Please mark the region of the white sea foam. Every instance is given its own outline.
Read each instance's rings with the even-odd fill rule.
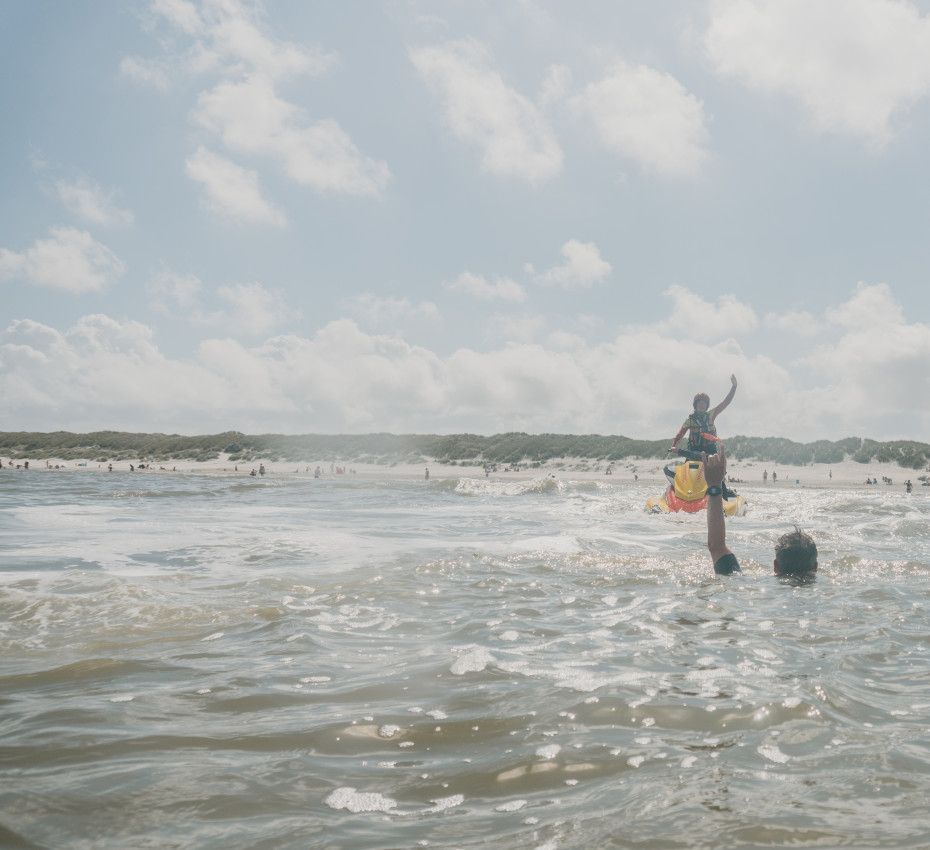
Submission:
[[[429,811],[434,812],[442,811],[461,805],[464,801],[464,796],[461,794],[457,794],[446,797],[430,800],[433,805]]]
[[[463,675],[469,673],[483,671],[489,663],[494,663],[495,660],[488,650],[482,647],[471,647],[462,652],[451,665],[449,669],[453,675]]]
[[[523,799],[517,799],[500,804],[495,807],[495,811],[500,812],[512,812],[517,811],[523,808],[527,805],[527,800]]]
[[[550,744],[537,748],[536,753],[537,757],[547,760],[555,758],[561,750],[561,746],[556,744]]]
[[[327,806],[339,810],[343,809],[353,813],[376,812],[388,812],[397,807],[398,802],[377,792],[359,792],[353,787],[340,787],[329,794],[324,801]]]
[[[790,756],[781,751],[777,745],[771,744],[766,745],[762,745],[757,748],[757,752],[765,758],[775,763],[780,764],[786,763],[790,760]]]

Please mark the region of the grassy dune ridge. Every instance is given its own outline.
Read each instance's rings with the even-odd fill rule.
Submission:
[[[231,460],[252,460],[313,461],[321,459],[375,463],[416,463],[429,459],[442,463],[531,463],[566,457],[608,460],[664,457],[669,440],[643,440],[615,435],[530,434],[519,432],[490,435],[460,434],[446,435],[377,433],[354,435],[283,435],[273,434],[247,435],[236,431],[195,436],[104,431],[81,434],[58,431],[54,432],[0,432],[0,455],[20,459],[89,459],[99,461],[138,459],[159,461],[180,460],[208,461],[227,453]],[[930,444],[904,440],[884,442],[856,437],[836,441],[820,440],[803,444],[785,438],[734,436],[726,440],[730,457],[788,464],[837,463],[849,459],[865,464],[872,461],[895,463],[905,468],[922,469],[930,463]]]

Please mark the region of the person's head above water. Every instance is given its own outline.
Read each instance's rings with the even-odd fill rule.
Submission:
[[[726,450],[724,444],[720,442],[717,454],[703,455],[705,481],[708,487],[706,501],[708,537],[707,544],[714,566],[715,573],[729,575],[740,571],[739,562],[726,544],[726,526],[722,500],[727,469]],[[775,545],[774,572],[777,576],[805,582],[814,578],[817,568],[817,548],[813,539],[796,526],[794,531],[781,535]]]
[[[694,396],[693,403],[694,410],[698,412],[705,412],[709,409],[710,403],[709,395],[705,393],[699,393]]]
[[[794,531],[784,534],[776,541],[775,550],[774,571],[776,575],[785,576],[805,576],[817,571],[817,548],[813,538],[796,527]]]

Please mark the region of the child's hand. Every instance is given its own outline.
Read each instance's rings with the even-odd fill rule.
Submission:
[[[737,379],[735,375],[736,374],[731,374],[731,383],[734,388],[738,387],[737,386]]]
[[[721,486],[726,474],[726,460],[724,444],[718,442],[718,449],[717,453],[710,455],[703,453],[704,469],[704,476],[708,486]]]

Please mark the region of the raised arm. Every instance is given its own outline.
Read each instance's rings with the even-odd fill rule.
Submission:
[[[737,380],[735,374],[731,374],[731,387],[728,393],[721,403],[720,403],[711,410],[711,420],[715,419],[733,400],[737,387]]]
[[[726,475],[726,461],[725,446],[721,442],[716,454],[704,456],[704,475],[709,488],[719,488],[716,494],[707,493],[707,521],[708,535],[707,544],[716,572],[720,574],[729,574],[740,571],[738,561],[726,545],[726,530],[721,489]]]
[[[688,430],[688,420],[682,426],[679,431],[673,439],[671,445],[670,450],[673,450],[677,448],[677,444]]]

